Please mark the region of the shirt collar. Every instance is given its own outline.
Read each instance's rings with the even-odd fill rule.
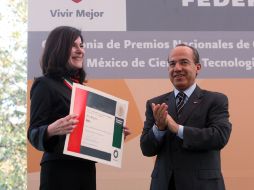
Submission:
[[[187,96],[189,98],[195,89],[197,85],[196,84],[195,82],[194,84],[184,91],[183,91]],[[175,98],[179,92],[179,89],[178,91],[175,87],[174,90],[174,92]]]

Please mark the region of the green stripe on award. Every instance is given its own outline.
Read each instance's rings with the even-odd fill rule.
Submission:
[[[115,120],[114,129],[113,142],[112,146],[117,148],[121,148],[123,129],[123,124],[124,120],[120,118],[117,118],[116,116]]]

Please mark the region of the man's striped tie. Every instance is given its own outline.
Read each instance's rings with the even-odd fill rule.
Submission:
[[[184,92],[179,92],[177,95],[178,100],[177,105],[177,113],[179,116],[181,112],[185,102],[185,98],[186,96]]]

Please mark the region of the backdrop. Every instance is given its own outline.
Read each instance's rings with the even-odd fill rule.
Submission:
[[[146,0],[81,0],[35,1],[29,0],[28,56],[28,123],[29,125],[30,89],[34,78],[41,75],[39,63],[45,41],[49,32],[58,25],[68,25],[76,27],[82,30],[86,45],[85,69],[88,74],[88,86],[101,90],[129,101],[129,110],[127,120],[127,126],[131,129],[132,133],[125,142],[124,147],[122,169],[97,164],[97,190],[111,190],[115,189],[128,190],[141,190],[149,189],[151,172],[154,164],[154,158],[143,157],[139,145],[139,140],[143,125],[146,100],[153,97],[169,91],[173,88],[168,78],[167,65],[168,52],[178,43],[186,43],[195,47],[199,50],[201,57],[202,70],[198,78],[197,83],[201,88],[224,93],[229,97],[230,120],[234,126],[229,143],[222,151],[222,168],[225,179],[227,190],[237,190],[241,189],[250,190],[254,187],[254,157],[252,132],[254,132],[252,121],[254,103],[253,99],[254,93],[253,87],[254,77],[254,59],[253,54],[254,44],[253,33],[254,1],[242,0]],[[41,152],[37,151],[28,142],[28,190],[38,189]]]

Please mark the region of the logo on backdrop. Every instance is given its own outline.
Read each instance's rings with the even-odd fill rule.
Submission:
[[[82,1],[83,0],[72,0],[73,2],[78,3]]]

